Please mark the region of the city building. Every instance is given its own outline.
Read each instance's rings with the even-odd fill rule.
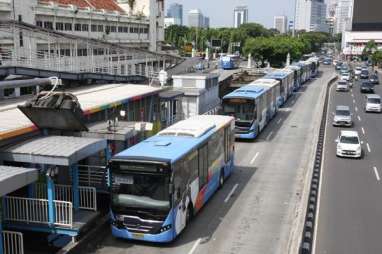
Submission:
[[[327,10],[324,0],[297,0],[296,5],[295,30],[313,31],[328,32],[328,26],[326,22],[326,18]]]
[[[164,39],[164,28],[163,1],[159,0],[148,0],[136,1],[134,9],[130,9],[127,1],[121,0],[32,0],[26,1],[22,0],[0,0],[1,8],[0,19],[7,20],[13,19],[44,28],[72,35],[82,36],[88,38],[97,39],[130,47],[136,47],[153,51],[159,51]],[[1,47],[13,46],[13,39],[9,40],[8,36],[1,36],[0,43]],[[47,45],[38,43],[37,41],[33,42],[37,50],[43,50],[47,49]]]
[[[239,26],[243,24],[248,23],[248,7],[246,6],[239,6],[234,9],[234,28],[238,28]]]
[[[173,25],[177,25],[176,22],[175,18],[171,17],[165,17],[164,22],[164,24],[165,28],[166,28]]]
[[[339,0],[336,6],[335,19],[335,28],[334,32],[337,33],[342,33],[346,31],[350,31],[351,29],[352,24],[353,6],[353,0]]]
[[[167,11],[167,17],[172,18],[174,18],[174,24],[177,25],[183,25],[183,5],[175,3],[174,3],[170,5]]]
[[[203,28],[205,24],[204,16],[203,15],[201,11],[202,10],[196,9],[192,9],[194,10],[190,10],[188,14],[188,26],[190,27]]]
[[[210,26],[210,18],[205,16],[204,17],[204,28],[209,28]]]
[[[288,18],[285,16],[275,16],[274,19],[274,26],[273,28],[277,30],[282,34],[284,34],[288,32]]]

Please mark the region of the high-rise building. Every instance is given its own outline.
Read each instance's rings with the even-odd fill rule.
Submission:
[[[300,30],[311,31],[315,31],[328,32],[328,26],[326,22],[326,18],[327,10],[325,2],[322,0],[297,0],[296,5],[295,30]]]
[[[243,24],[248,23],[248,7],[246,6],[239,6],[234,9],[234,28],[238,28],[239,26]]]
[[[204,17],[204,28],[209,28],[210,26],[210,18],[205,16]]]
[[[175,3],[174,3],[170,5],[167,11],[167,17],[172,18],[174,18],[175,23],[173,24],[178,25],[183,25],[183,5]]]
[[[382,31],[382,17],[381,13],[382,7],[382,0],[354,0],[354,9],[352,23],[352,31]]]
[[[288,29],[288,20],[287,16],[275,16],[274,19],[274,26],[273,28],[277,30],[282,34],[283,34],[287,33]]]
[[[336,7],[335,18],[335,33],[342,33],[345,31],[350,31],[351,29],[352,24],[353,6],[353,0],[339,0]]]
[[[192,9],[194,10],[190,10],[188,14],[188,25],[191,27],[203,28],[205,24],[204,16],[203,16],[202,12],[198,9]]]

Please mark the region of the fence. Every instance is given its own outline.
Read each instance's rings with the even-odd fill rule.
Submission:
[[[8,231],[4,231],[2,232],[3,238],[3,254],[24,254],[23,234],[19,232]]]

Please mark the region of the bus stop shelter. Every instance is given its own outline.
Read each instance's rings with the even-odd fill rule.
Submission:
[[[62,136],[42,136],[9,146],[0,151],[0,159],[11,163],[16,162],[35,166],[41,169],[43,181],[33,183],[28,186],[28,193],[27,197],[14,196],[5,196],[3,199],[3,209],[4,227],[11,229],[25,230],[67,235],[75,238],[87,225],[96,219],[98,215],[96,189],[92,187],[79,186],[78,165],[79,162],[97,153],[108,153],[106,140],[102,139]],[[68,180],[64,183],[57,183],[62,175],[68,175]]]
[[[0,197],[2,198],[8,194],[13,192],[37,181],[38,177],[38,170],[33,168],[12,167],[0,165]],[[1,216],[0,219],[0,254],[22,254],[24,249],[23,242],[23,237],[22,233],[13,231],[4,231],[2,225]]]

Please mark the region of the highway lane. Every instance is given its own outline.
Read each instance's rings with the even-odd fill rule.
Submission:
[[[292,98],[255,142],[236,142],[236,170],[226,183],[222,190],[216,193],[210,201],[194,219],[191,224],[179,237],[173,244],[160,245],[126,241],[113,238],[108,232],[105,238],[90,244],[89,253],[105,254],[136,253],[154,254],[161,253],[183,253],[187,254],[218,253],[241,253],[245,254],[260,253],[287,253],[293,230],[297,222],[298,209],[301,199],[301,194],[306,173],[312,164],[309,159],[314,147],[313,140],[319,125],[319,121],[316,116],[323,110],[320,104],[320,95],[324,95],[325,85],[334,73],[330,70],[324,72],[321,78],[311,82]]]
[[[382,204],[379,200],[382,194],[382,187],[380,179],[382,175],[382,159],[381,155],[382,149],[382,114],[364,113],[365,95],[360,93],[359,88],[360,82],[357,82],[350,93],[338,93],[334,91],[335,86],[332,87],[329,105],[328,125],[326,131],[324,158],[322,173],[316,232],[316,254],[345,253],[382,253],[382,246],[380,242],[380,229],[382,225],[380,218],[382,211]],[[363,143],[364,158],[359,160],[336,158],[336,145],[334,141],[338,135],[340,128],[331,127],[332,115],[336,105],[347,105],[352,108],[355,125],[352,129],[357,130]],[[375,86],[376,93],[382,94],[382,86]]]

